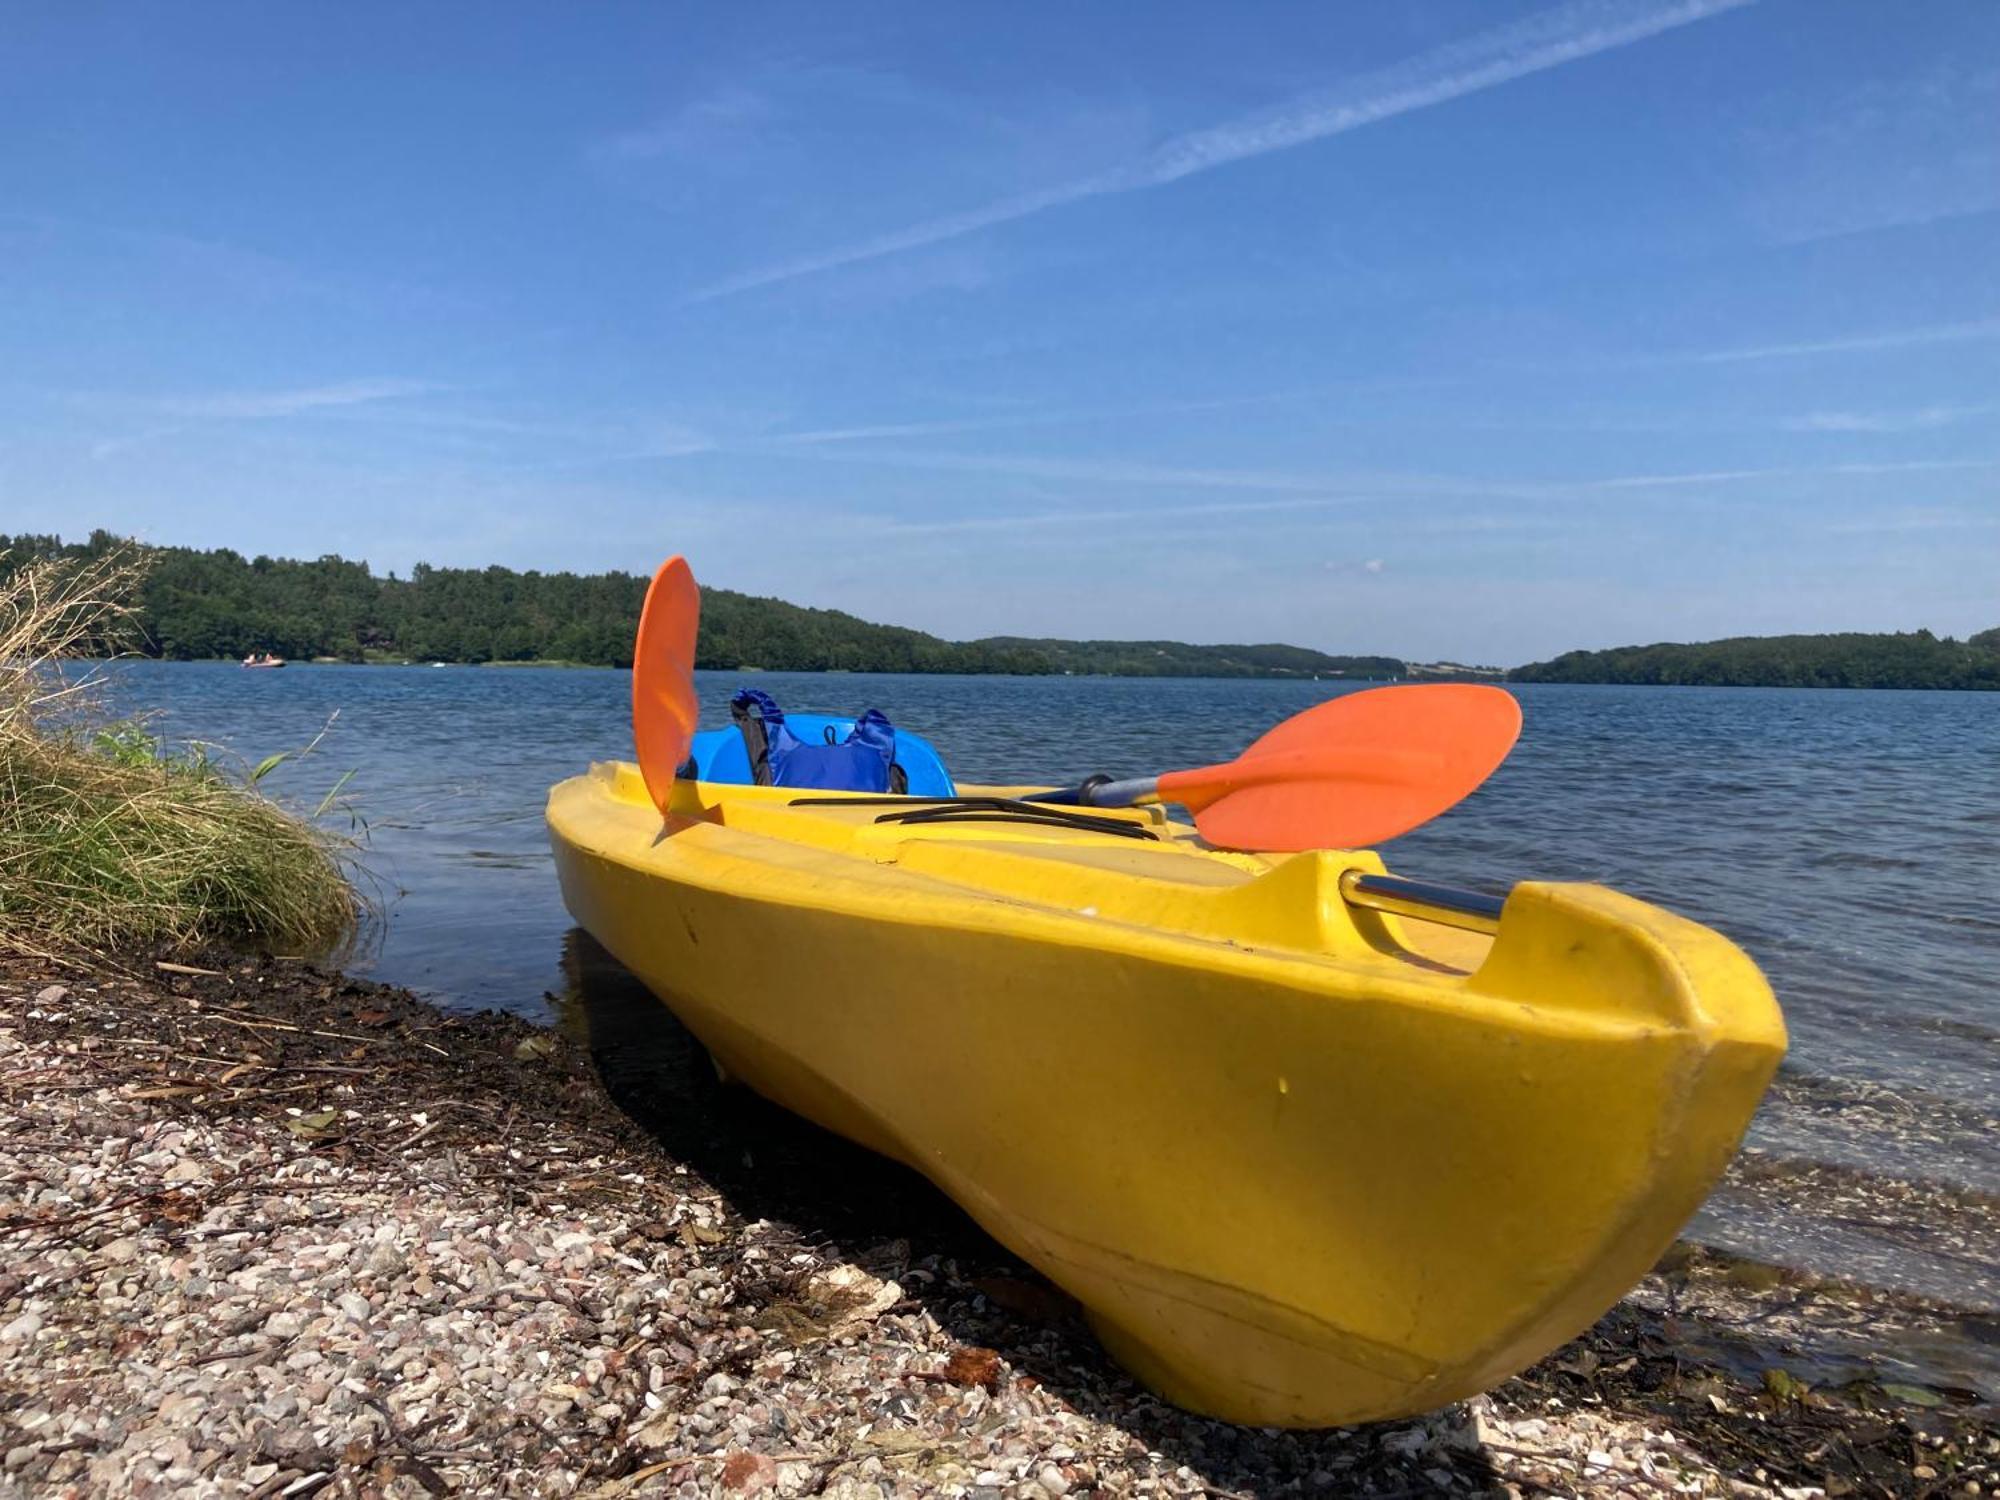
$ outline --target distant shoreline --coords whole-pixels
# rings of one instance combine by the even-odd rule
[[[1927,631],[1748,637],[1579,651],[1509,669],[1449,660],[1425,663],[1381,654],[1339,654],[1280,643],[1201,645],[1171,640],[1080,640],[1003,636],[957,641],[832,611],[711,587],[703,589],[696,666],[716,670],[1320,681],[1379,684],[1408,681],[1552,682],[1607,685],[2000,690],[2000,626],[1959,641]],[[646,585],[644,576],[415,566],[407,578],[375,576],[366,564],[329,556],[310,561],[245,557],[227,550],[142,546],[100,531],[81,544],[46,536],[0,537],[0,574],[40,557],[95,558],[130,551],[142,556],[145,573],[133,626],[156,659],[235,661],[265,651],[302,663],[626,667]]]
[[[1609,687],[1664,688],[1732,691],[1981,692],[2000,691],[2000,682],[1937,685],[1914,683],[1656,682],[1600,679],[1527,677],[1495,673],[1416,673],[1400,679],[1326,675],[1214,673],[1134,674],[1111,672],[979,672],[944,670],[915,671],[836,668],[784,668],[700,666],[699,673],[804,676],[984,677],[1029,680],[1068,678],[1124,681],[1319,682],[1327,686],[1382,686],[1458,682],[1485,682],[1508,687]],[[464,662],[311,658],[288,662],[288,667],[318,667],[423,669],[439,667],[509,670],[583,670],[629,672],[629,666],[562,660]],[[101,661],[130,660],[172,665],[240,666],[230,657],[178,658],[130,655]]]
[[[235,659],[265,652],[300,662],[322,658],[485,664],[628,664],[647,577],[618,571],[597,574],[414,566],[406,577],[376,575],[366,564],[332,556],[309,560],[245,556],[227,549],[146,546],[99,530],[79,544],[48,536],[0,537],[0,572],[38,558],[92,559],[131,551],[144,563],[144,581],[131,625],[150,654],[173,659]],[[962,641],[709,585],[702,590],[696,665],[737,670],[751,662],[773,670],[902,672],[980,675],[1101,675],[1379,680],[1410,675],[1419,668],[1401,658],[1378,654],[1337,654],[1280,643],[1201,645],[1169,640],[1072,640],[998,636]],[[1480,669],[1497,680],[1499,667]]]
[[[987,672],[956,669],[916,670],[857,668],[812,668],[699,665],[698,672],[822,676],[918,676],[1013,677],[1035,679],[1072,677],[1143,681],[1320,681],[1330,684],[1386,685],[1413,681],[1502,681],[1499,672],[1462,674],[1420,673],[1400,678],[1278,672],[1256,673],[1162,673],[1140,674],[1109,672]],[[287,659],[286,668],[311,667],[375,668],[465,668],[515,670],[524,669],[630,671],[630,666],[559,659],[464,661],[313,657]],[[106,662],[122,660],[174,665],[241,666],[240,659],[231,656],[173,657],[133,653],[99,660]]]
[[[1663,643],[1567,653],[1552,660],[1511,669],[1508,681],[1613,685],[1947,690],[2000,691],[2000,627],[1959,640],[1922,630],[1904,633],[1853,633],[1730,638],[1699,643]]]

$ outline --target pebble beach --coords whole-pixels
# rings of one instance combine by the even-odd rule
[[[0,979],[0,1494],[73,1496],[772,1495],[880,1496],[1598,1494],[1983,1495],[2000,1486],[2000,1427],[1979,1392],[1901,1383],[1890,1370],[1824,1387],[1806,1348],[1860,1321],[1882,1346],[1937,1336],[1955,1312],[1679,1252],[1586,1336],[1486,1396],[1410,1422],[1306,1433],[1234,1428],[1165,1406],[1107,1361],[1065,1298],[912,1176],[714,1082],[694,1044],[657,1008],[617,1010],[553,1031],[508,1016],[443,1013],[407,993],[280,961],[225,958],[78,968],[10,960]]]

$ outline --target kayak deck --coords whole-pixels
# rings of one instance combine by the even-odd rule
[[[1112,1352],[1171,1400],[1245,1423],[1316,1426],[1420,1411],[1484,1388],[1588,1325],[1657,1259],[1728,1160],[1784,1048],[1782,1022],[1761,976],[1733,944],[1694,924],[1597,886],[1518,885],[1492,938],[1358,909],[1341,897],[1341,875],[1384,867],[1366,850],[1275,856],[1215,850],[1153,808],[1087,812],[1120,830],[981,816],[910,819],[893,799],[677,782],[665,825],[631,766],[601,766],[552,790],[548,815],[565,898],[577,920],[674,1009],[731,1074],[793,1110],[923,1171],[1008,1245],[1080,1299]]]
[[[1031,788],[970,786],[956,799],[898,798],[680,783],[689,790],[674,808],[719,825],[849,857],[963,889],[975,900],[1009,899],[1090,917],[1099,922],[1132,922],[1242,946],[1254,935],[1272,943],[1317,946],[1327,939],[1317,911],[1270,888],[1238,894],[1294,857],[1213,849],[1188,825],[1173,821],[1160,806],[1079,810],[1050,808],[1048,816],[1075,820],[1068,826],[1030,822],[1001,813],[928,821],[927,812],[982,797],[1011,802]],[[1384,919],[1356,927],[1372,955],[1469,972],[1484,960],[1491,938],[1464,930]],[[1094,833],[1087,823],[1113,824],[1146,833],[1145,839]],[[1369,853],[1347,856],[1344,867],[1379,873],[1382,863]],[[1345,944],[1350,960],[1364,950]]]

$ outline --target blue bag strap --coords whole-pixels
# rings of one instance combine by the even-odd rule
[[[768,693],[756,688],[742,688],[732,698],[731,707],[732,717],[740,718],[747,715],[748,709],[754,705],[768,726],[776,727],[784,725],[784,715],[778,704]]]
[[[851,744],[863,745],[880,755],[886,766],[894,764],[895,742],[895,730],[886,715],[877,708],[869,708],[857,721],[847,740]]]
[[[754,784],[768,786],[774,783],[778,767],[797,742],[786,726],[783,712],[769,694],[754,688],[739,689],[731,701],[731,716],[743,738]]]

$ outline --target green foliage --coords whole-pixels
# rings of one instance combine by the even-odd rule
[[[814,671],[831,670],[932,673],[1047,673],[1053,669],[1048,661],[1035,653],[998,647],[988,642],[954,643],[911,629],[873,624],[839,611],[805,608],[774,599],[703,587],[697,667],[728,669],[751,666],[772,670]],[[631,618],[636,628],[637,605]]]
[[[2000,627],[1961,642],[1922,630],[1913,633],[1804,635],[1734,638],[1696,644],[1665,643],[1592,652],[1579,651],[1511,671],[1513,681],[1682,685],[1869,688],[2000,689]]]
[[[358,913],[357,901],[326,836],[199,757],[133,760],[75,740],[22,741],[0,740],[0,927],[0,948],[31,951],[59,948],[117,949],[220,941],[318,955],[334,949],[351,933]]]
[[[100,728],[90,735],[88,741],[90,748],[113,764],[126,768],[150,766],[159,758],[160,747],[158,740],[141,726],[127,721]]]
[[[647,578],[621,572],[598,575],[416,566],[407,579],[374,577],[367,565],[330,556],[308,562],[243,556],[232,550],[153,549],[137,610],[141,651],[172,660],[238,658],[263,650],[296,659],[448,661],[458,663],[562,662],[627,667]],[[707,668],[952,673],[1381,677],[1405,675],[1405,663],[1387,657],[1336,657],[1288,645],[1196,647],[1174,642],[1073,642],[1003,638],[954,643],[915,630],[866,622],[848,614],[705,587],[696,665]],[[91,558],[130,544],[100,530],[83,543],[66,545],[55,536],[0,537],[0,549],[16,558]]]
[[[1406,661],[1382,656],[1337,656],[1283,644],[1196,646],[1170,641],[1071,641],[1002,637],[979,643],[1044,656],[1059,670],[1124,676],[1345,677],[1365,680],[1405,676],[1410,669]]]
[[[0,574],[0,950],[33,953],[227,942],[312,954],[330,952],[353,931],[360,905],[342,867],[342,843],[315,824],[295,818],[197,748],[171,755],[139,724],[101,721],[92,711],[91,678],[64,672],[66,660],[115,636],[116,618],[138,581],[132,557],[109,549],[92,556],[43,558]]]

